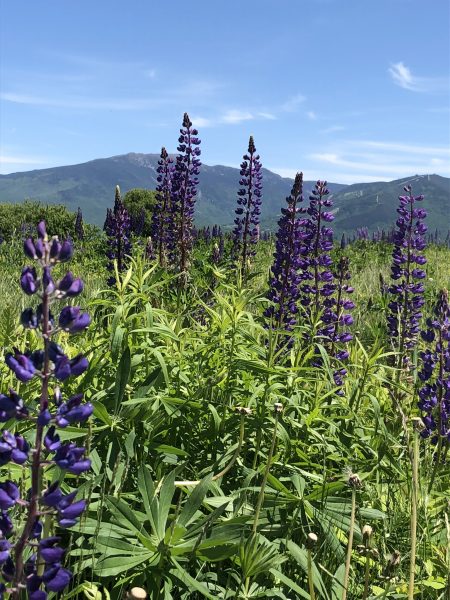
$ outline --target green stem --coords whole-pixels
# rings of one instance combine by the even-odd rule
[[[310,600],[315,600],[315,595],[314,582],[312,566],[312,553],[311,549],[308,549],[307,561],[308,577],[309,592],[310,596]]]
[[[275,416],[275,422],[271,445],[266,465],[264,472],[263,478],[257,501],[252,531],[255,534],[257,530],[259,518],[260,513],[264,498],[264,493],[269,473],[274,452],[275,448],[279,416],[280,412],[276,409]]]
[[[370,558],[368,554],[366,554],[365,572],[364,591],[362,600],[367,600],[369,589],[370,566]]]
[[[408,591],[408,600],[413,600],[414,596],[415,570],[417,535],[417,512],[418,498],[419,476],[419,440],[417,430],[414,433],[412,464],[412,483],[411,506],[410,532],[411,538],[410,571]]]
[[[347,596],[350,569],[352,553],[353,542],[354,528],[355,524],[356,502],[356,489],[357,488],[353,487],[352,492],[352,499],[350,524],[348,541],[347,552],[344,577],[343,586],[342,600],[346,600]]]

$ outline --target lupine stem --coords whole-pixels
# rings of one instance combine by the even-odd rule
[[[14,590],[12,597],[15,600],[20,598],[20,593],[19,586],[22,582],[24,565],[23,558],[23,551],[28,541],[35,521],[38,514],[38,505],[42,484],[42,471],[41,458],[43,431],[44,427],[38,423],[36,427],[35,448],[32,461],[31,476],[31,490],[27,518],[22,533],[17,541],[15,548],[15,577],[13,582]],[[50,374],[49,343],[50,341],[50,321],[49,317],[50,309],[49,295],[45,290],[42,299],[42,313],[43,323],[42,327],[44,346],[44,358],[42,376],[42,382],[40,400],[40,413],[48,407],[48,385]]]
[[[310,600],[315,600],[315,593],[314,582],[312,566],[312,549],[308,547],[307,554],[307,560],[308,580],[309,592],[310,596]]]
[[[415,570],[417,536],[417,516],[419,477],[419,439],[418,432],[415,430],[413,434],[414,438],[413,444],[412,469],[412,481],[411,504],[410,532],[411,538],[410,569],[408,592],[408,600],[413,600],[414,596]]]
[[[349,577],[351,561],[352,554],[353,540],[355,522],[356,504],[356,487],[352,487],[352,491],[351,508],[351,512],[348,541],[347,552],[343,585],[342,600],[346,600],[347,596],[349,581]]]
[[[267,482],[274,452],[276,443],[276,439],[279,417],[283,407],[279,404],[275,404],[275,416],[274,414],[275,421],[271,446],[269,452],[259,493],[255,510],[254,520],[253,525],[253,533],[255,534],[258,526],[259,516],[264,498],[265,487]]]

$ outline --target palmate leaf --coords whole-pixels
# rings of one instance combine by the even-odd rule
[[[170,574],[179,580],[190,590],[194,589],[202,595],[202,596],[211,600],[217,600],[217,596],[209,591],[208,587],[203,583],[195,579],[174,559],[171,560],[175,565],[176,569],[171,569]]]
[[[108,553],[104,555],[98,560],[94,569],[95,573],[102,577],[105,577],[117,575],[146,562],[145,569],[146,569],[150,566],[154,566],[158,563],[159,557],[158,555],[148,551],[142,551],[142,554],[131,556],[115,556],[111,557]]]
[[[241,543],[239,550],[239,561],[244,579],[254,577],[259,574],[262,573],[284,561],[286,558],[280,554],[278,548],[260,535],[258,534],[251,534],[244,543]]]
[[[129,508],[128,504],[118,498],[107,495],[106,500],[112,514],[120,525],[129,531],[134,533],[139,536],[144,535],[149,538],[149,533],[145,530],[144,525],[137,517],[137,513]]]
[[[204,498],[210,486],[212,479],[212,473],[200,481],[200,482],[193,490],[190,494],[177,520],[178,525],[187,526],[192,520],[199,507],[201,506]]]

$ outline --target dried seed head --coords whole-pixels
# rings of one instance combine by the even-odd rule
[[[241,406],[237,406],[236,408],[235,406],[235,410],[238,414],[245,415],[251,415],[252,412],[250,408]]]
[[[127,596],[127,600],[144,600],[147,598],[147,594],[145,590],[142,588],[138,587],[134,587],[128,592]]]
[[[280,403],[275,403],[274,406],[274,412],[279,414],[283,412],[283,405]]]
[[[356,474],[350,471],[348,475],[348,477],[347,482],[349,486],[355,489],[360,489],[362,486],[362,482],[359,476]]]
[[[371,526],[366,524],[363,528],[362,531],[363,539],[364,541],[368,541],[372,535],[373,534],[373,530]]]
[[[315,533],[311,532],[310,532],[307,537],[306,541],[306,545],[305,543],[307,549],[311,549],[315,548],[318,542],[318,537]]]

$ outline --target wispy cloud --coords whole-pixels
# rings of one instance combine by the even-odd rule
[[[306,112],[306,116],[311,120],[317,120],[318,117],[316,113],[315,112],[310,110]]]
[[[234,124],[238,124],[244,121],[253,120],[254,118],[254,114],[245,110],[233,109],[227,111],[221,116],[220,121],[223,123]]]
[[[304,101],[305,103],[306,97],[302,94],[299,93],[293,96],[292,96],[285,101],[280,107],[282,111],[287,112],[295,112]]]
[[[320,130],[320,133],[325,134],[336,133],[345,130],[345,127],[340,125],[334,125]]]
[[[0,173],[4,174],[31,169],[35,167],[45,167],[51,164],[51,160],[47,157],[21,155],[5,154],[0,154]]]
[[[223,125],[236,125],[246,121],[259,120],[274,120],[277,118],[275,114],[264,111],[252,111],[244,109],[229,109],[224,112],[213,117],[192,116],[192,122],[199,127],[211,127]]]
[[[309,154],[308,159],[316,163],[342,168],[354,172],[354,181],[364,181],[361,174],[370,174],[376,180],[384,180],[395,179],[416,174],[424,174],[437,172],[442,175],[450,176],[450,149],[444,146],[432,147],[433,146],[407,145],[393,142],[365,141],[348,141],[332,145],[320,152]]]
[[[388,71],[395,84],[405,89],[416,92],[434,92],[446,89],[449,85],[449,79],[442,77],[420,77],[413,75],[410,69],[401,61],[390,65]]]
[[[199,127],[204,128],[212,127],[214,125],[214,121],[208,118],[206,118],[199,116],[192,116],[191,119],[192,122],[195,127]]]

